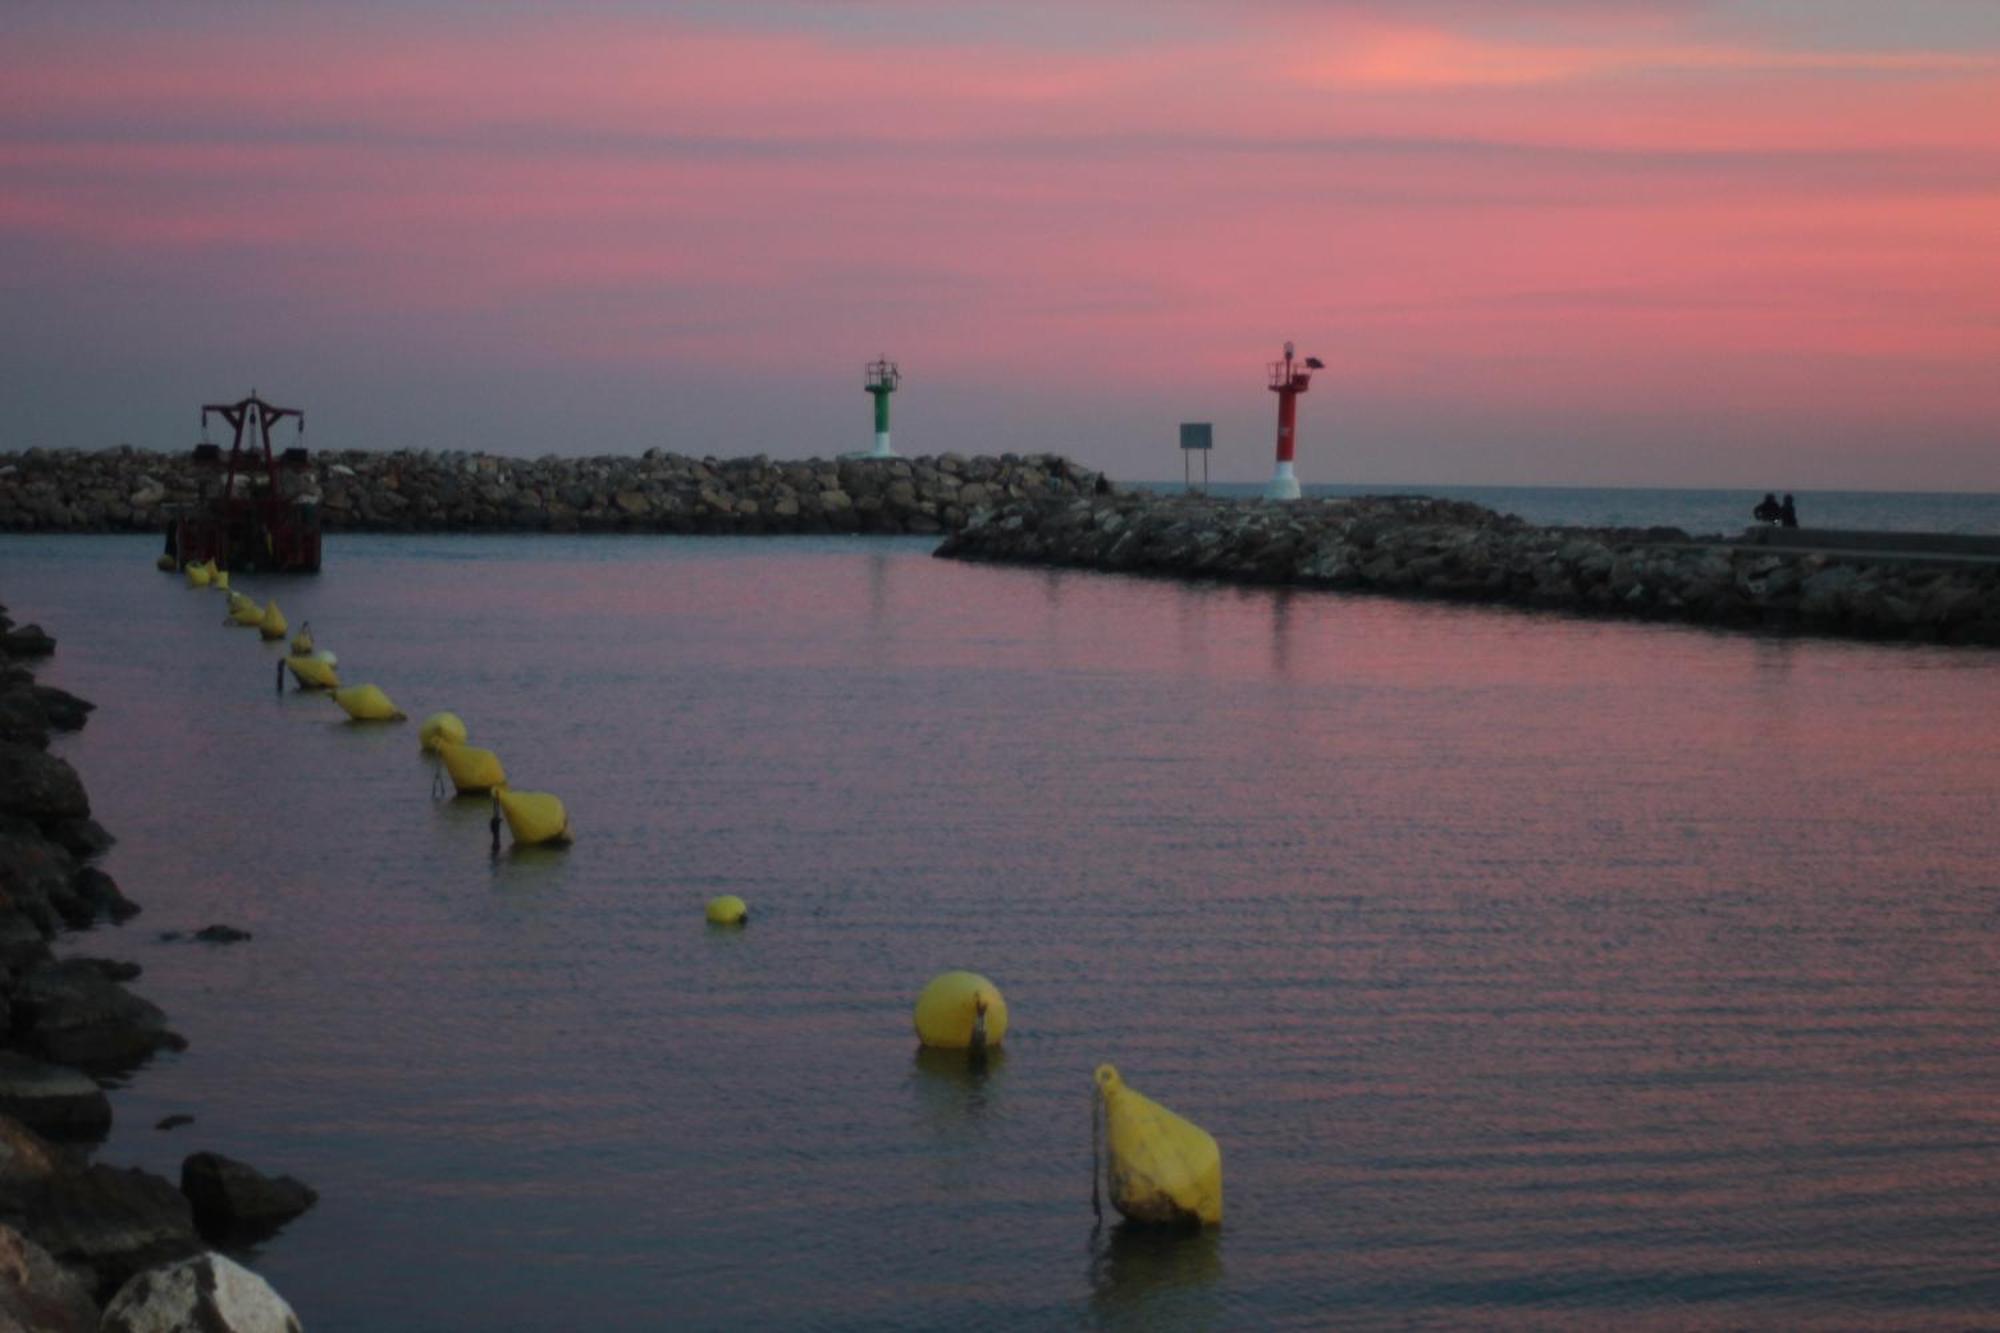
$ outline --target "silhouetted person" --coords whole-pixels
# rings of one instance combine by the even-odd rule
[[[1760,523],[1775,523],[1780,520],[1783,510],[1774,493],[1767,493],[1753,510],[1753,518]]]
[[[1788,493],[1784,496],[1780,511],[1779,520],[1782,527],[1787,528],[1795,528],[1799,527],[1793,496]]]

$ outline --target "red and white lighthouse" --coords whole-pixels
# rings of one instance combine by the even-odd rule
[[[1301,363],[1295,362],[1294,343],[1286,341],[1282,360],[1269,363],[1269,388],[1280,396],[1274,474],[1264,493],[1266,499],[1284,501],[1299,500],[1301,492],[1294,468],[1296,429],[1297,397],[1308,390],[1312,370],[1324,367],[1317,357],[1308,357]]]

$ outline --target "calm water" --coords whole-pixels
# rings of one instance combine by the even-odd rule
[[[1308,485],[1307,496],[1328,497],[1375,494],[1420,494],[1471,502],[1539,524],[1573,526],[1678,527],[1692,534],[1737,534],[1753,524],[1751,513],[1764,491],[1640,488]],[[1810,527],[2000,535],[2000,494],[1972,492],[1906,492],[1796,491],[1800,522]],[[1209,490],[1218,495],[1249,497],[1262,495],[1262,484],[1214,484]],[[1143,488],[1179,492],[1182,481],[1142,483]]]
[[[192,1048],[156,1061],[119,1094],[109,1158],[174,1173],[185,1152],[212,1148],[316,1183],[323,1202],[254,1258],[315,1329],[1577,1327],[1963,1327],[2000,1321],[2000,654],[1752,637],[1380,600],[950,565],[901,540],[340,538],[319,579],[255,584],[413,714],[453,707],[524,785],[563,794],[582,838],[571,851],[489,858],[483,805],[433,802],[414,727],[348,727],[329,701],[272,691],[273,649],[221,624],[221,601],[150,570],[152,539],[0,539],[0,595],[62,639],[48,677],[101,703],[87,731],[63,742],[120,842],[108,866],[147,912],[76,947],[134,957]],[[1220,1234],[1162,1242],[1091,1228],[1088,1073],[1099,1060],[1214,1132],[1224,1147],[1229,1217]],[[931,973],[962,964],[993,976],[1013,1010],[1005,1058],[982,1079],[914,1057],[908,1007]],[[740,892],[757,915],[740,935],[705,929],[702,902]],[[212,948],[155,938],[219,920],[252,929],[252,943]]]

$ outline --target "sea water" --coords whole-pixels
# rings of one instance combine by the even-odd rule
[[[153,571],[151,538],[0,538],[0,597],[61,640],[43,676],[100,704],[84,732],[58,739],[119,842],[104,860],[144,915],[62,941],[64,950],[130,958],[189,1045],[130,1078],[103,1159],[176,1175],[182,1155],[212,1149],[316,1185],[320,1204],[248,1256],[318,1329],[1655,1327],[1969,1327],[2000,1312],[2000,654],[1728,633],[1366,597],[943,563],[919,540],[338,536],[319,577],[241,580],[413,716],[406,726],[351,726],[326,698],[273,687],[278,648],[224,624],[220,598]],[[1212,1132],[1224,1150],[1227,1220],[1216,1233],[1155,1238],[1092,1219],[1091,1070],[1098,1062]],[[520,786],[561,795],[579,836],[569,850],[490,853],[486,802],[436,799],[414,719],[452,708]],[[983,1073],[916,1051],[909,1010],[928,977],[958,966],[991,976],[1011,1006],[1005,1050]],[[747,930],[706,927],[703,902],[728,892],[751,903]],[[164,939],[217,921],[253,932],[228,947]]]

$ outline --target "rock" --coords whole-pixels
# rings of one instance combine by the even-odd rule
[[[82,920],[71,919],[68,923],[77,926],[86,925],[100,917],[106,917],[115,922],[122,922],[139,913],[141,908],[124,895],[114,879],[107,873],[93,866],[85,866],[78,869],[72,881],[73,892]]]
[[[246,1164],[215,1153],[201,1152],[187,1156],[182,1165],[181,1188],[192,1205],[197,1228],[214,1243],[265,1236],[310,1208],[318,1199],[316,1191],[290,1176],[268,1177]]]
[[[199,1253],[202,1248],[188,1201],[170,1181],[139,1169],[121,1170],[100,1164],[57,1173],[28,1208],[26,1231],[37,1238],[59,1261],[83,1265],[93,1271],[100,1292],[114,1289],[144,1268]]]
[[[143,967],[136,962],[91,956],[76,956],[64,961],[94,968],[102,977],[115,982],[123,982],[136,979],[143,974]]]
[[[53,725],[31,687],[15,687],[0,690],[0,742],[28,746],[38,749],[45,748]]]
[[[65,1138],[102,1137],[112,1125],[112,1111],[104,1090],[92,1079],[74,1069],[45,1063],[16,1052],[0,1052],[0,1112],[42,1134]]]
[[[87,1280],[59,1264],[47,1251],[11,1227],[0,1224],[0,1331],[28,1333],[95,1333],[99,1326],[99,1312]]]
[[[0,635],[0,656],[21,658],[46,656],[52,654],[55,648],[55,640],[44,632],[39,625],[31,624]]]
[[[166,1028],[162,1010],[106,978],[87,962],[73,960],[38,964],[25,973],[14,998],[16,1035],[27,1049],[58,1063],[75,1065],[90,1072],[116,1072],[142,1061],[158,1049],[184,1049],[184,1041]]]
[[[253,938],[252,933],[224,924],[212,924],[196,932],[192,938],[201,941],[215,943],[229,943],[247,941]]]
[[[32,692],[52,728],[61,731],[74,731],[82,728],[96,705],[57,687],[35,684],[32,688]]]
[[[104,1310],[100,1333],[301,1333],[302,1324],[287,1303],[261,1277],[221,1255],[211,1252],[136,1274],[118,1291]]]
[[[183,1113],[175,1113],[161,1118],[154,1126],[156,1130],[165,1131],[195,1123],[195,1116]]]
[[[30,746],[13,743],[0,743],[0,812],[16,814],[40,823],[89,816],[88,798],[74,769],[64,760]]]
[[[70,1167],[58,1150],[20,1120],[0,1113],[0,1197],[8,1200],[11,1212],[19,1201],[37,1195],[54,1176]]]
[[[52,821],[46,828],[49,837],[74,855],[81,857],[93,857],[101,854],[115,844],[116,838],[93,819],[84,817]]]
[[[14,911],[34,925],[43,937],[53,936],[65,918],[74,915],[74,881],[79,869],[69,851],[35,833],[26,834],[12,830],[0,834],[0,892]]]

